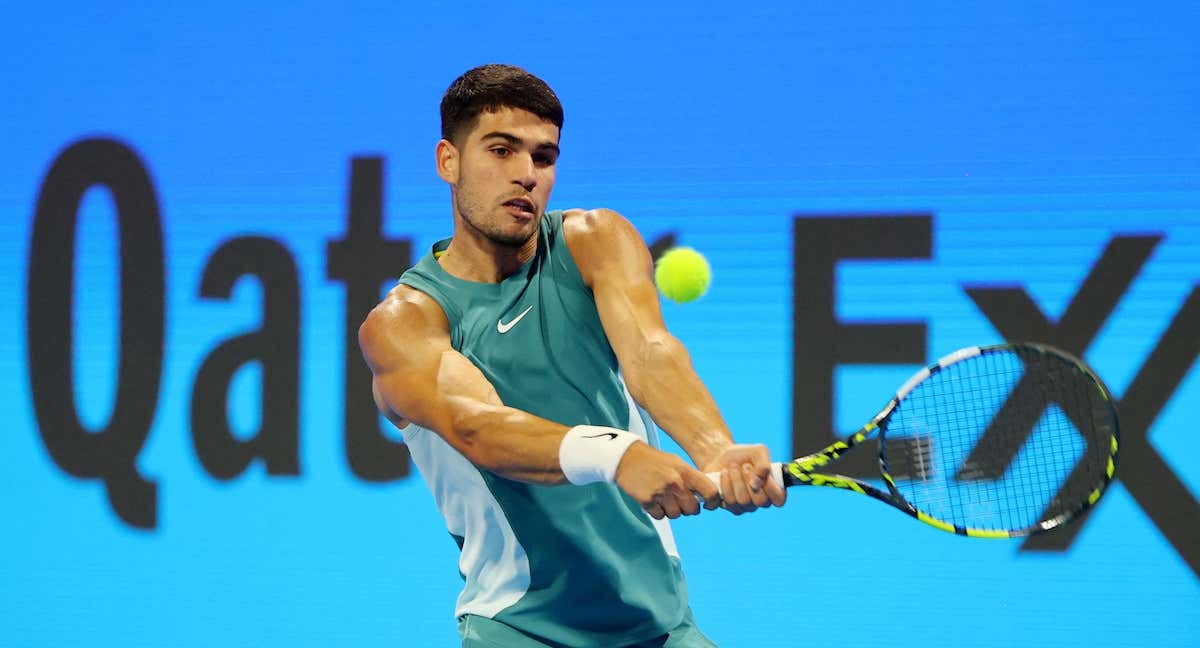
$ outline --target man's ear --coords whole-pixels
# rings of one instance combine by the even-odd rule
[[[438,143],[435,150],[436,157],[437,173],[443,180],[449,184],[454,185],[458,184],[459,176],[460,155],[458,150],[449,140],[441,139]]]

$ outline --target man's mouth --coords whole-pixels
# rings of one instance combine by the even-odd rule
[[[536,208],[533,202],[527,198],[519,197],[507,201],[502,205],[509,209],[510,213],[524,217],[531,218],[536,215]]]

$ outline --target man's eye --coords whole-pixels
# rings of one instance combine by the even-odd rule
[[[535,163],[540,166],[548,166],[553,165],[555,161],[554,158],[548,155],[535,155],[533,159]]]
[[[499,157],[506,157],[512,152],[508,149],[503,147],[496,147],[490,150]]]

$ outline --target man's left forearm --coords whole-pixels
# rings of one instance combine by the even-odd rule
[[[655,423],[670,435],[701,469],[710,464],[722,451],[733,443],[732,436],[717,407],[716,402],[695,371],[686,348],[673,336],[667,334],[658,338],[646,341],[635,365],[623,369],[628,386],[634,399],[649,412]]]

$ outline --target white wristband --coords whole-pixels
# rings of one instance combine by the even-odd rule
[[[642,440],[638,435],[614,428],[588,425],[580,425],[570,429],[564,437],[559,447],[559,459],[562,472],[570,483],[580,485],[598,482],[614,483],[617,469],[625,453],[634,442]]]

